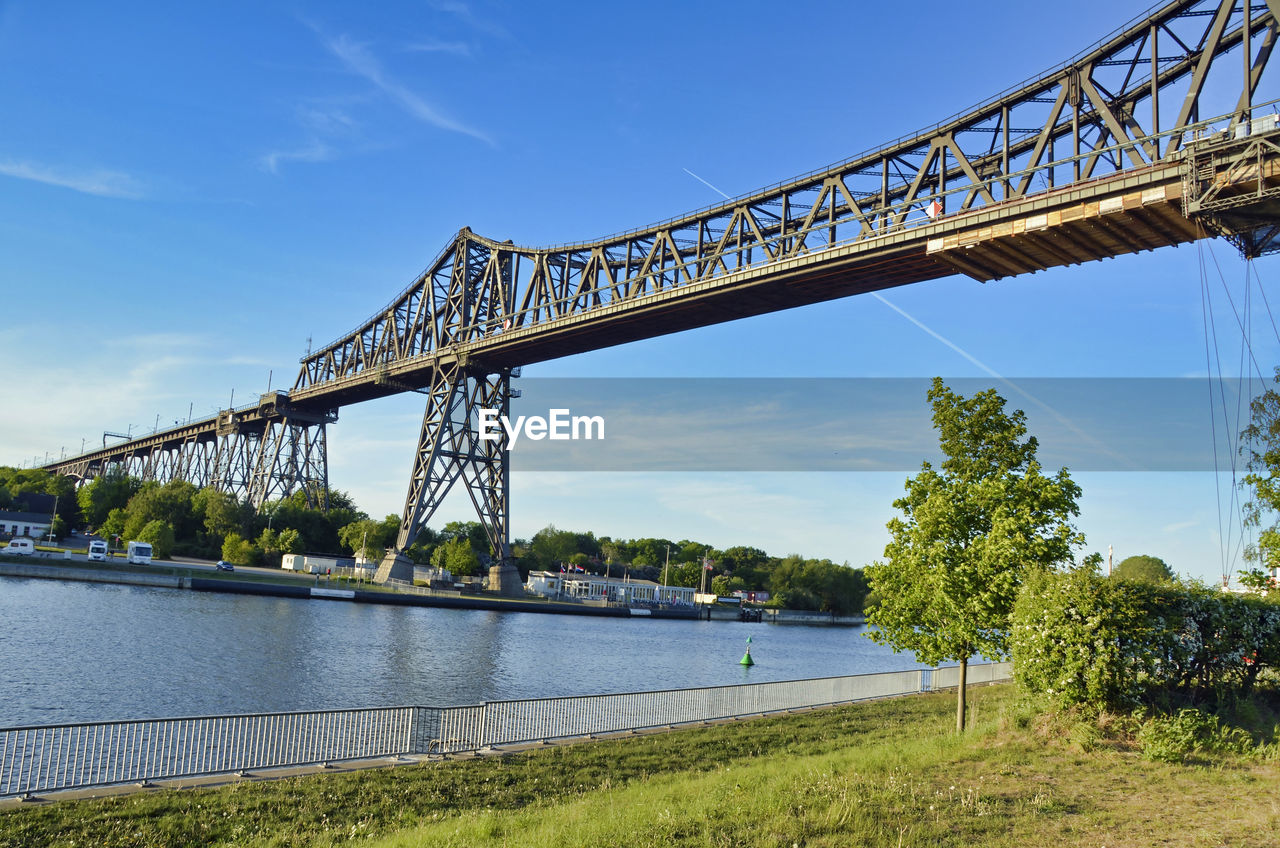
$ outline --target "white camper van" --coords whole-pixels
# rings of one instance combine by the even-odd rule
[[[35,551],[34,542],[29,538],[15,538],[10,541],[6,547],[0,549],[0,553],[8,555],[33,555]]]
[[[152,544],[139,541],[129,541],[127,547],[127,562],[133,564],[150,564],[152,560]]]
[[[88,545],[87,561],[105,562],[107,559],[107,543],[103,540],[91,540]]]

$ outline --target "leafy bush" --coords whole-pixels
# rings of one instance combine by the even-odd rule
[[[1212,753],[1246,754],[1252,750],[1253,744],[1249,734],[1241,729],[1223,726],[1218,717],[1197,709],[1187,708],[1169,716],[1157,716],[1147,721],[1139,731],[1137,738],[1145,758],[1159,762],[1181,763],[1197,752]]]
[[[1226,594],[1198,585],[1145,586],[1145,601],[1149,623],[1147,651],[1158,660],[1158,683],[1219,701],[1231,701],[1250,691],[1263,668],[1280,666],[1280,605],[1262,598]]]
[[[1085,567],[1063,572],[1039,572],[1028,577],[1012,614],[1011,645],[1016,680],[1029,691],[1045,695],[1061,706],[1090,706],[1094,708],[1125,708],[1139,701],[1142,674],[1150,663],[1139,635],[1146,629],[1146,617],[1140,602],[1140,590],[1130,583],[1104,580]]]
[[[260,563],[262,556],[262,550],[238,534],[233,532],[227,534],[223,542],[221,559],[239,565],[254,565]]]
[[[1229,595],[1195,584],[1152,585],[1133,581],[1108,581],[1086,567],[1064,572],[1042,573],[1028,577],[1012,615],[1011,646],[1016,678],[1029,692],[1047,696],[1061,706],[1086,705],[1094,709],[1124,708],[1136,704],[1149,688],[1177,692],[1180,699],[1230,704],[1249,693],[1263,669],[1280,667],[1280,605],[1263,598]]]

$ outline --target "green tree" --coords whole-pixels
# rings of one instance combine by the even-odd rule
[[[335,489],[329,492],[329,508],[327,512],[316,506],[308,505],[305,491],[297,491],[288,497],[264,506],[264,513],[256,516],[254,535],[267,525],[269,515],[272,529],[279,531],[288,528],[297,530],[302,540],[304,550],[334,552],[340,550],[339,530],[352,522],[369,518],[367,514],[355,510],[349,497]]]
[[[1064,562],[1084,539],[1068,520],[1078,514],[1079,489],[1064,468],[1052,477],[1044,475],[1036,458],[1038,440],[1027,435],[1024,412],[1005,413],[1005,400],[993,389],[964,399],[935,378],[928,395],[944,458],[939,469],[924,461],[920,473],[906,482],[905,495],[892,504],[903,513],[887,524],[891,539],[884,551],[885,562],[875,562],[865,570],[880,602],[868,618],[876,627],[870,637],[897,650],[911,650],[923,663],[959,662],[960,672],[957,702],[957,731],[964,731],[967,663],[975,653],[995,660],[1007,655],[1010,614],[1023,578],[1031,570]]]
[[[631,553],[631,564],[642,567],[651,566],[662,568],[666,567],[669,549],[670,555],[670,561],[673,567],[679,562],[679,546],[665,539],[644,538],[630,541],[626,546]]]
[[[222,545],[221,558],[228,562],[240,565],[250,565],[255,564],[261,559],[261,550],[257,548],[249,541],[243,538],[235,532],[227,534]]]
[[[342,528],[339,532],[339,540],[345,548],[358,556],[363,551],[367,559],[376,561],[381,559],[384,551],[394,545],[399,531],[400,519],[399,515],[389,515],[381,521],[366,519],[355,521]]]
[[[769,586],[771,572],[776,562],[763,551],[753,547],[735,546],[719,552],[712,551],[712,557],[722,571],[742,580],[746,589],[765,589]]]
[[[711,579],[711,592],[720,597],[726,597],[733,591],[730,587],[731,578],[723,574],[719,574]]]
[[[528,567],[533,570],[555,570],[557,563],[569,562],[574,554],[582,552],[579,547],[580,536],[584,535],[571,531],[559,530],[553,525],[549,525],[536,533],[530,542],[529,550],[525,558],[528,562]],[[445,534],[449,535],[451,525],[446,525]],[[487,540],[484,547],[487,551]]]
[[[1168,565],[1160,558],[1147,555],[1134,555],[1126,558],[1116,565],[1112,572],[1112,578],[1157,584],[1170,582],[1175,578]]]
[[[223,539],[230,533],[235,532],[243,535],[250,522],[251,508],[239,502],[236,498],[229,494],[210,487],[206,487],[196,492],[192,499],[192,511],[201,517],[201,523],[204,529],[210,536]]]
[[[1267,572],[1257,568],[1238,571],[1238,580],[1241,586],[1247,589],[1272,598],[1280,599],[1280,583]]]
[[[287,528],[279,532],[277,539],[278,550],[281,554],[298,553],[303,553],[303,548],[301,538],[297,530],[291,528]]]
[[[99,528],[113,509],[124,509],[141,484],[139,480],[115,471],[110,472],[94,479],[77,490],[75,494],[84,522],[90,527]]]
[[[256,547],[262,551],[262,557],[264,565],[280,566],[282,552],[279,545],[279,534],[269,528],[264,528],[256,541]]]
[[[137,539],[143,527],[156,520],[166,523],[173,529],[176,539],[185,541],[192,540],[199,525],[192,511],[192,501],[197,492],[193,484],[180,480],[173,480],[162,485],[147,481],[130,500],[126,510],[126,518],[124,534],[127,539]]]
[[[127,517],[124,508],[116,508],[111,510],[104,521],[98,527],[97,532],[100,537],[112,543],[115,536],[122,536],[121,543],[128,540],[123,538],[124,530]]]
[[[668,574],[669,585],[684,587],[700,588],[703,571],[702,565],[698,562],[677,563],[673,561],[668,570],[665,566],[661,569]]]
[[[464,536],[456,536],[437,547],[432,556],[432,565],[438,568],[443,568],[449,571],[456,577],[473,575],[480,569],[480,563],[474,552],[468,539]]]
[[[488,555],[491,551],[491,546],[486,532],[483,525],[477,521],[454,521],[446,524],[443,529],[441,535],[447,539],[461,536],[467,539],[473,551],[477,556]],[[392,516],[388,516],[389,521]]]
[[[151,543],[153,550],[152,556],[156,559],[167,559],[173,550],[175,538],[173,527],[166,522],[157,519],[149,522],[136,534],[136,540]]]
[[[433,554],[437,546],[444,540],[441,534],[425,526],[420,529],[416,538],[413,542],[404,552],[416,565],[429,565]]]
[[[1252,495],[1243,508],[1245,524],[1261,528],[1258,544],[1246,547],[1246,557],[1268,569],[1280,563],[1280,523],[1275,520],[1276,513],[1280,513],[1280,392],[1275,388],[1270,388],[1251,401],[1250,425],[1240,434],[1248,473],[1241,480],[1241,486]],[[1280,366],[1275,369],[1275,383],[1280,386]]]
[[[867,590],[864,570],[833,563],[829,560],[807,560],[797,555],[792,555],[779,562],[771,573],[769,587],[777,603],[784,608],[832,612],[838,616],[860,613]]]

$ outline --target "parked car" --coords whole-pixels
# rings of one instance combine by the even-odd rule
[[[234,567],[233,564],[221,560],[216,563],[216,570],[230,572],[234,571]]]
[[[8,555],[22,555],[26,556],[33,555],[35,551],[34,542],[28,538],[16,538],[11,540],[5,548],[0,549],[0,553]]]

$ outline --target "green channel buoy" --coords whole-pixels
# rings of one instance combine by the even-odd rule
[[[751,636],[748,636],[747,641],[748,646],[744,655],[740,661],[740,664],[744,666],[750,666],[755,665],[750,653],[750,644],[752,640]]]

